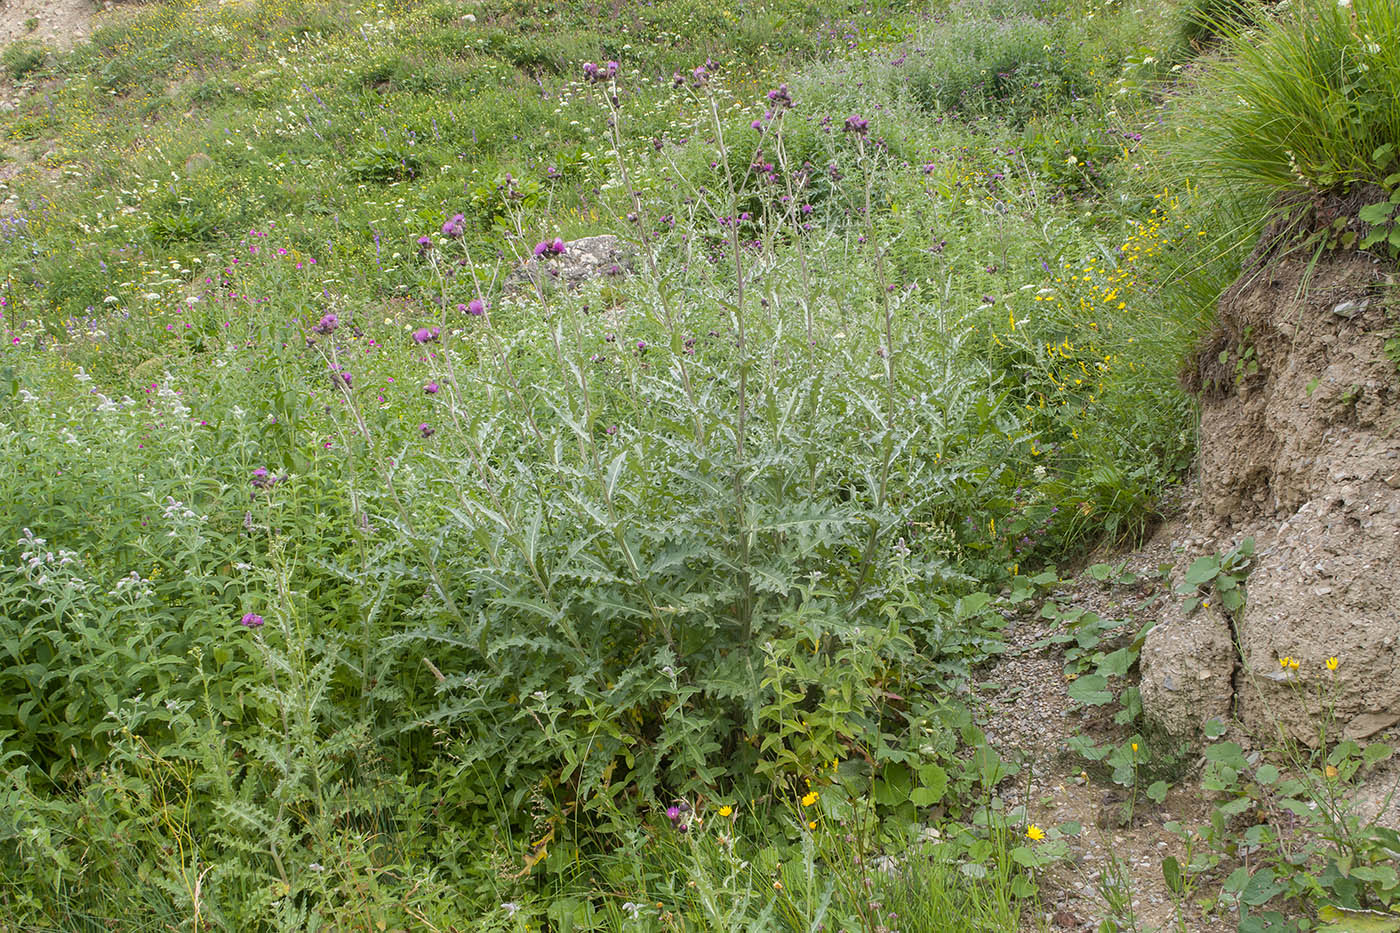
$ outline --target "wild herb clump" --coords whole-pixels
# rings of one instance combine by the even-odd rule
[[[673,0],[615,13],[564,2],[547,14],[512,3],[262,3],[145,5],[60,61],[65,81],[14,114],[10,138],[37,144],[4,236],[0,379],[0,620],[0,764],[4,765],[0,906],[17,927],[74,929],[130,918],[189,929],[449,928],[472,916],[482,929],[1015,929],[1043,865],[1066,855],[1073,828],[1035,821],[996,792],[1018,766],[987,745],[970,693],[1018,604],[1057,577],[1049,565],[1100,541],[1138,537],[1191,457],[1191,405],[1174,386],[1176,357],[1207,301],[1181,301],[1172,272],[1215,246],[1193,216],[1193,188],[1159,186],[1142,153],[1157,124],[1138,40],[1149,17],[1109,4],[957,4],[931,24],[900,3],[852,11],[782,1],[733,7]],[[619,260],[580,280],[567,270],[582,237],[613,234]]]

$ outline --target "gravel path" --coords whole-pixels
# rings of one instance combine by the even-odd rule
[[[1069,745],[1071,737],[1082,733],[1099,742],[1127,740],[1127,732],[1112,723],[1112,705],[1103,711],[1078,709],[1068,696],[1062,647],[1036,647],[1037,643],[1058,630],[1057,624],[1038,615],[1039,603],[1009,625],[1006,652],[984,675],[976,691],[986,711],[985,732],[1003,758],[1022,763],[1022,772],[1001,788],[1008,807],[1025,803],[1030,821],[1045,828],[1075,821],[1084,829],[1071,843],[1071,860],[1047,872],[1042,916],[1034,919],[1050,930],[1092,931],[1111,914],[1109,895],[1115,893],[1133,903],[1135,926],[1118,919],[1122,929],[1215,933],[1235,929],[1233,916],[1204,917],[1194,904],[1179,908],[1163,879],[1161,863],[1169,854],[1185,860],[1180,842],[1161,827],[1171,819],[1194,826],[1209,820],[1209,806],[1192,773],[1175,784],[1161,806],[1141,796],[1133,804],[1130,824],[1123,819],[1128,797],[1122,788],[1086,774],[1087,763]],[[1061,608],[1083,608],[1123,623],[1105,634],[1104,644],[1130,639],[1173,598],[1158,571],[1160,564],[1189,561],[1198,539],[1184,520],[1160,530],[1148,545],[1133,554],[1104,558],[1116,566],[1123,561],[1140,582],[1127,585],[1104,584],[1083,573],[1050,595]]]

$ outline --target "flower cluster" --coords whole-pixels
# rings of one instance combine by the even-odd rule
[[[592,83],[597,83],[614,78],[619,70],[619,63],[615,61],[609,61],[603,67],[591,62],[585,63],[582,68],[586,80]]]
[[[787,84],[780,84],[778,88],[767,92],[767,98],[773,106],[780,109],[793,107],[793,101],[788,88]]]
[[[561,238],[557,237],[552,241],[542,241],[536,244],[533,250],[533,255],[537,258],[543,258],[563,255],[566,251],[566,246],[565,241]]]
[[[714,65],[713,61],[707,60],[705,64],[695,67],[689,75],[689,81],[696,88],[701,88],[707,84]],[[678,88],[684,85],[688,78],[679,71],[673,73],[673,85]]]
[[[248,628],[254,628],[261,627],[264,623],[264,619],[262,616],[252,612],[248,612],[241,617],[240,624]]]
[[[867,119],[857,114],[852,114],[846,118],[843,128],[844,132],[852,133],[858,136],[864,136],[868,135],[869,123]]]
[[[333,313],[326,313],[312,328],[314,333],[322,335],[330,335],[335,331],[339,324],[337,315]]]
[[[682,801],[681,803],[667,807],[666,814],[672,825],[679,832],[684,833],[688,831],[689,827],[686,821],[686,817],[691,811],[690,805]]]
[[[443,235],[454,239],[459,238],[463,235],[465,227],[465,219],[464,214],[458,213],[443,224],[442,229]]]
[[[271,475],[267,469],[263,467],[258,467],[252,471],[250,483],[254,488],[263,489],[268,489],[280,482],[284,482],[286,478],[285,476],[280,477]]]
[[[430,328],[426,327],[419,328],[413,331],[411,335],[414,342],[418,344],[423,344],[435,341],[439,339],[441,332],[439,327],[434,326]]]

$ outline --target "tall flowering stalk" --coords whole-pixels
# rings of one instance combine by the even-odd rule
[[[885,249],[875,235],[872,211],[872,159],[867,144],[868,120],[854,113],[845,120],[844,129],[855,141],[863,177],[863,209],[862,214],[864,237],[874,255],[874,268],[882,312],[884,342],[880,350],[886,375],[885,426],[879,481],[875,506],[877,512],[882,511],[888,499],[890,473],[895,449],[896,396],[894,310],[885,262]],[[879,523],[872,523],[850,599],[855,604],[870,574],[881,531]]]

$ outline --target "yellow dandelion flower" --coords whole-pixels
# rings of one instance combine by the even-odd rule
[[[801,803],[803,807],[810,807],[818,800],[819,796],[818,791],[812,790],[801,799]]]
[[[1025,835],[1029,840],[1038,841],[1044,839],[1046,834],[1039,826],[1031,823],[1026,830]]]
[[[1298,670],[1300,662],[1296,659],[1290,658],[1289,661],[1289,670]]]
[[[1325,663],[1326,667],[1329,671],[1337,671],[1339,664],[1339,660],[1335,655],[1327,659]]]
[[[718,812],[720,817],[729,817],[733,813],[733,809],[728,804],[720,808]]]
[[[815,820],[808,822],[808,826],[809,830],[816,830],[817,824]]]

